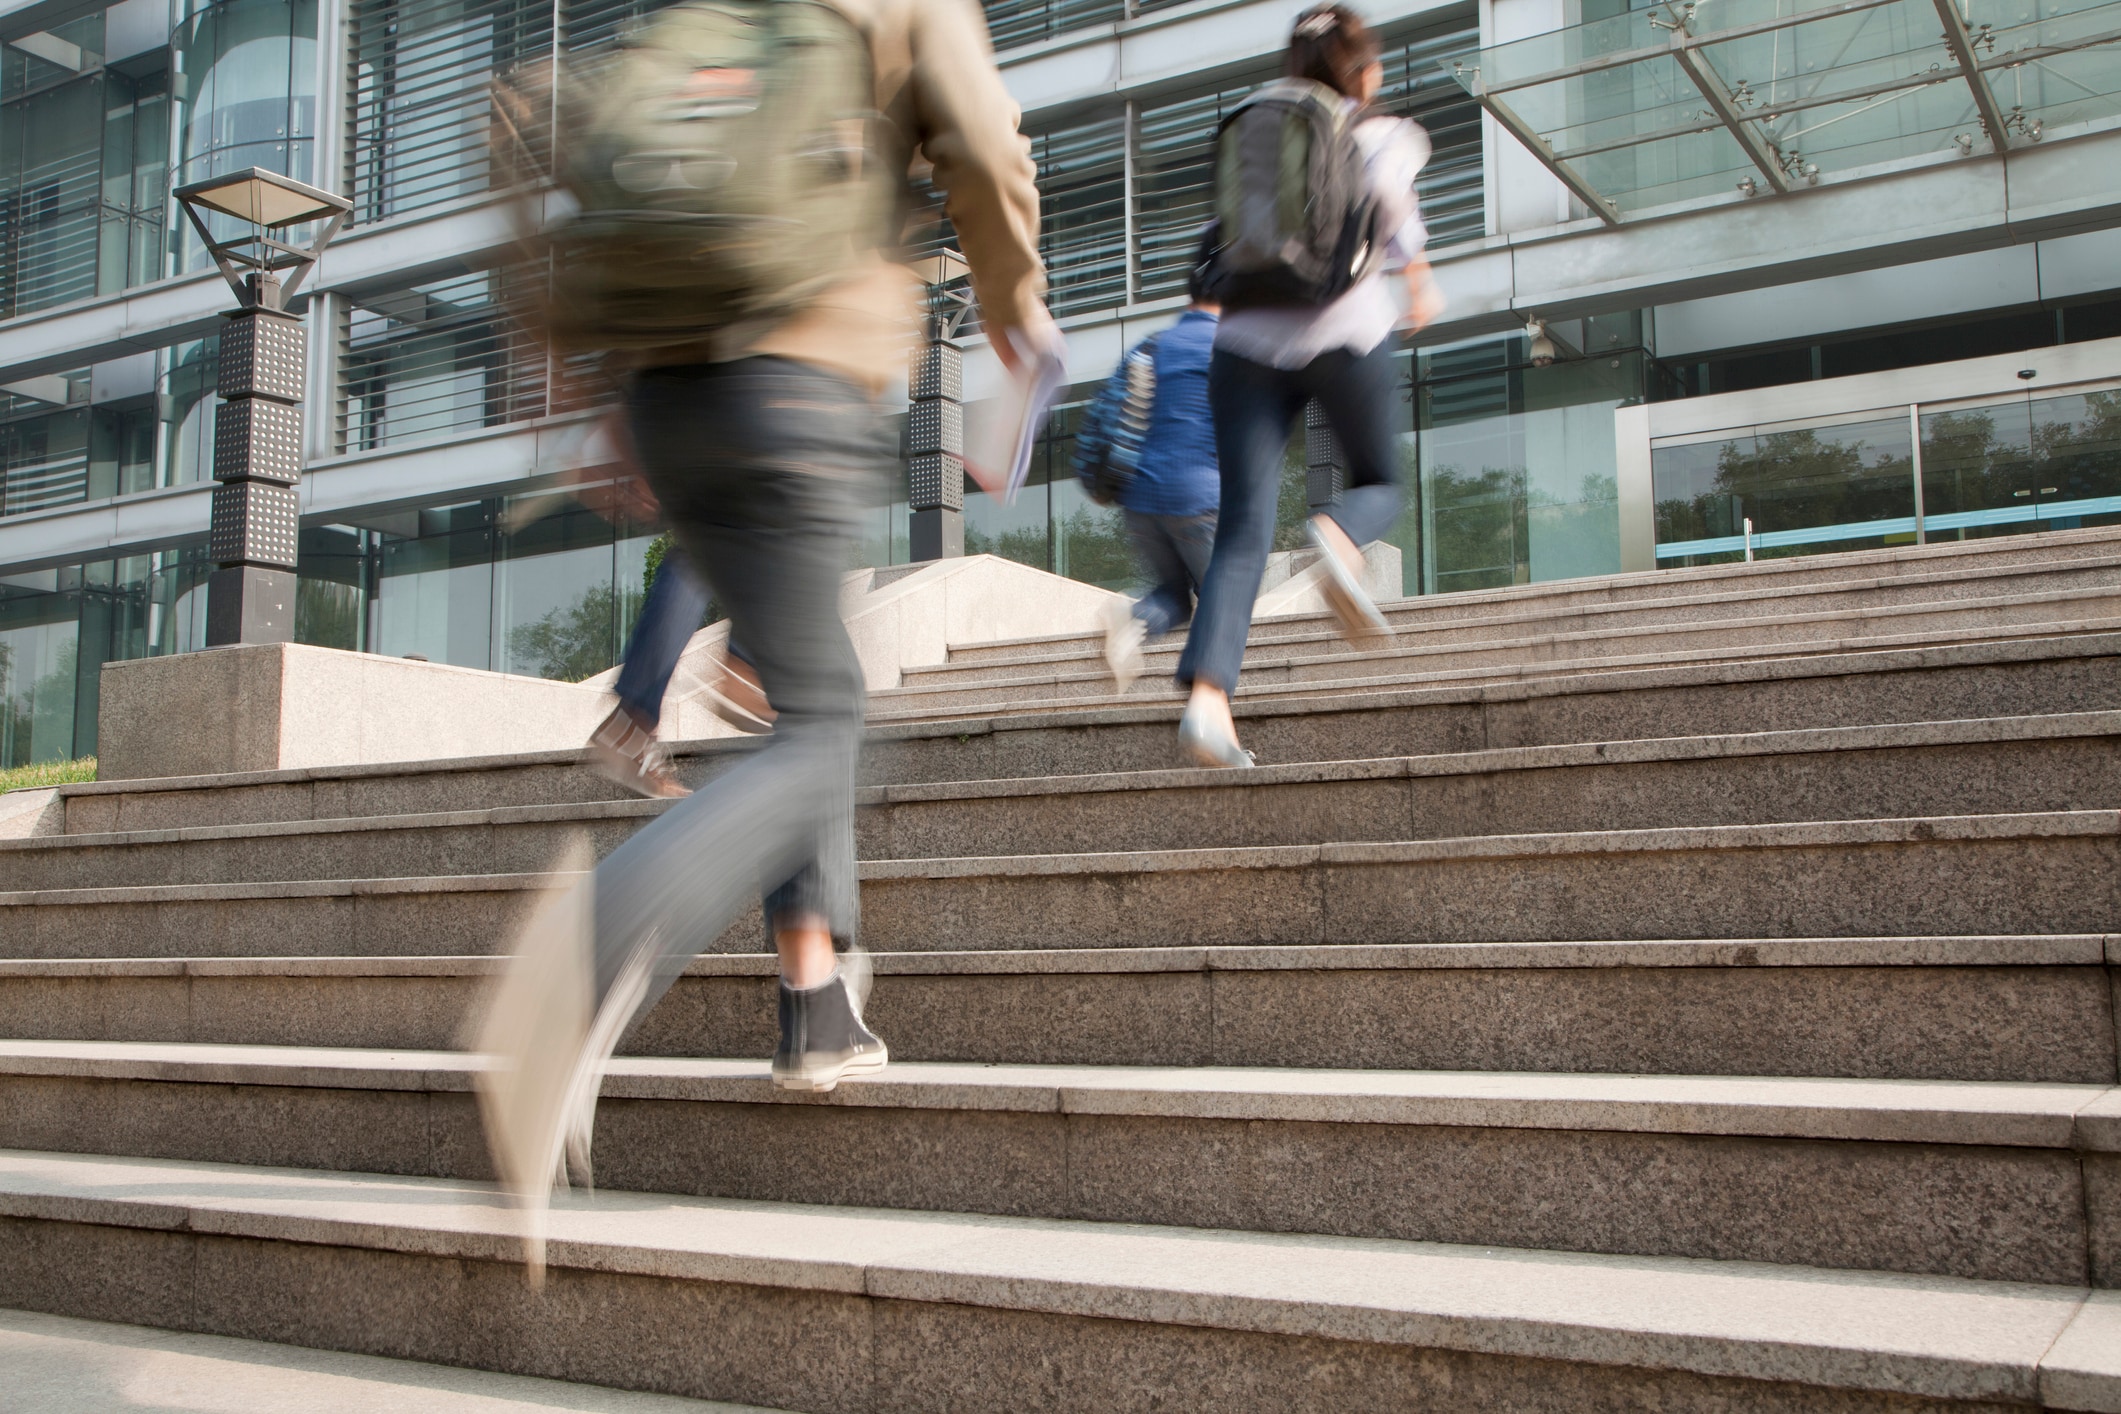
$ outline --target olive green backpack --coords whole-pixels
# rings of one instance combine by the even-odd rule
[[[888,239],[904,175],[879,154],[872,60],[864,37],[844,15],[820,0],[689,0],[653,15],[612,50],[563,66],[554,103],[552,180],[577,209],[543,225],[542,244],[551,256],[550,288],[541,315],[547,337],[562,351],[654,349],[691,343],[727,326],[794,311]],[[525,135],[510,116],[530,117],[541,105],[534,94],[497,92],[497,127],[520,144]]]

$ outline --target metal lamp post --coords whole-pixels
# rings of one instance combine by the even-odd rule
[[[217,391],[223,402],[216,415],[209,553],[217,568],[208,581],[207,645],[291,642],[294,625],[306,344],[302,322],[284,308],[351,209],[346,199],[255,166],[245,171],[185,184],[173,192],[239,301],[221,338]],[[207,212],[234,217],[249,224],[250,234],[234,240],[218,240],[208,227]],[[307,246],[289,245],[276,234],[316,220],[325,223]]]
[[[923,346],[916,355],[909,379],[908,449],[909,560],[916,562],[963,555],[964,453],[963,351],[956,338],[973,307],[968,265],[958,252],[945,250],[916,263],[929,292]]]

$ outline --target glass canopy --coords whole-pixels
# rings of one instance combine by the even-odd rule
[[[1472,96],[1608,224],[1647,209],[1733,191],[1760,196],[1863,175],[1929,155],[1971,156],[2039,142],[2121,118],[2121,0],[1671,0],[1661,4],[1484,49],[1445,65]]]

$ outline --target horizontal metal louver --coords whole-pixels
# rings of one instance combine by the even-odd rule
[[[1119,306],[1127,302],[1125,118],[1117,114],[1031,134],[1032,156],[1037,165],[1041,202],[1041,255],[1047,267],[1050,306],[1056,314]]]
[[[341,411],[342,445],[349,451],[365,450],[411,439],[527,420],[552,410],[547,388],[551,380],[544,353],[535,340],[509,318],[499,298],[503,280],[531,278],[527,273],[495,270],[425,284],[410,290],[358,297],[349,316],[342,346],[345,396]]]
[[[993,47],[998,51],[1034,42],[1054,35],[1123,19],[1127,12],[1124,0],[992,0],[984,6]]]

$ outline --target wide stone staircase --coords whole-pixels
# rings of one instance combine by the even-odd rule
[[[815,1098],[770,1089],[773,968],[753,917],[716,941],[622,1045],[597,1112],[597,1191],[558,1202],[547,1288],[525,1287],[510,1213],[493,1199],[460,1034],[479,987],[569,848],[607,850],[663,807],[613,795],[572,753],[70,786],[49,831],[0,846],[0,1125],[0,1306],[808,1411],[1143,1410],[2121,1410],[2121,1118],[2114,974],[2121,938],[2121,530],[2084,532],[1532,586],[1389,605],[1398,637],[1355,652],[1314,615],[1258,623],[1237,712],[1255,771],[1181,769],[1166,643],[1133,694],[1113,697],[1092,637],[970,644],[875,696],[860,825],[865,941],[879,956],[870,1019],[895,1054],[883,1076]],[[715,741],[682,758],[700,780],[749,747]]]

